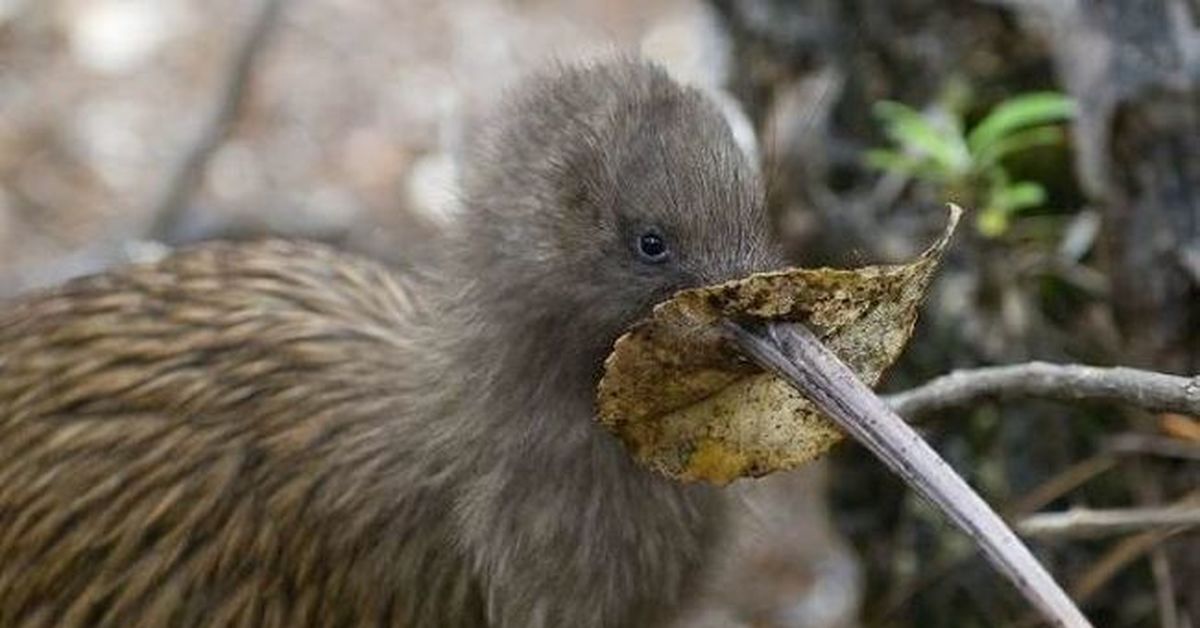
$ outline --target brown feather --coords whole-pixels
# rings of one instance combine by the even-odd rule
[[[640,468],[593,420],[593,393],[602,359],[618,334],[658,299],[678,288],[775,264],[756,179],[713,106],[646,63],[619,60],[587,68],[568,68],[530,84],[494,122],[464,180],[470,215],[439,256],[401,274],[318,245],[277,241],[204,245],[151,264],[123,268],[22,299],[0,313],[0,626],[208,626],[607,627],[656,625],[687,601],[720,526],[716,496],[706,488],[679,486]],[[634,257],[629,239],[648,222],[665,230],[677,254],[670,264],[648,267]]]

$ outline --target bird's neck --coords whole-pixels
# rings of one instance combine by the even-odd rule
[[[640,466],[618,440],[594,420],[594,390],[604,353],[573,338],[567,321],[536,317],[474,323],[494,333],[465,333],[459,359],[472,361],[474,382],[464,382],[464,390],[472,396],[471,410],[462,414],[473,467],[456,504],[457,523],[493,599],[510,601],[552,599],[535,621],[519,606],[501,608],[499,617],[516,625],[647,625],[683,599],[699,573],[719,527],[719,499],[709,487],[680,485]]]
[[[494,295],[480,297],[493,286],[463,284],[448,302],[445,318],[453,321],[452,352],[459,365],[455,372],[470,374],[451,383],[459,392],[462,411],[455,418],[460,437],[471,444],[479,474],[522,482],[531,474],[594,485],[623,485],[611,494],[622,495],[630,485],[637,485],[638,491],[676,495],[681,487],[641,467],[618,440],[595,420],[595,392],[611,341],[577,327],[578,316],[548,307],[526,307],[519,305],[519,294],[505,305]]]
[[[454,343],[453,353],[469,377],[459,383],[474,400],[475,412],[469,413],[479,423],[470,427],[481,430],[491,442],[521,448],[527,455],[538,456],[542,447],[556,452],[571,446],[590,447],[592,440],[611,440],[594,421],[594,396],[607,348],[578,329],[571,314],[542,306],[520,304],[519,295],[510,295],[508,301],[494,294],[494,287],[477,282],[462,289],[445,316],[459,328],[450,341]]]

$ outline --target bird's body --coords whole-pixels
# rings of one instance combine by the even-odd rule
[[[0,626],[172,626],[641,627],[668,619],[693,590],[720,525],[718,497],[706,487],[678,485],[638,467],[616,441],[592,422],[594,388],[604,355],[617,335],[671,290],[774,264],[753,176],[713,108],[648,65],[620,61],[587,69],[567,70],[533,84],[512,107],[541,106],[536,117],[498,122],[463,179],[470,214],[439,256],[401,274],[318,245],[277,241],[203,245],[159,261],[75,281],[0,309]],[[674,245],[669,263],[655,257],[650,232]],[[487,161],[502,146],[504,166]]]

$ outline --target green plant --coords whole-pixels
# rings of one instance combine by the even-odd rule
[[[976,226],[984,236],[995,237],[1005,233],[1012,218],[1020,212],[1045,204],[1046,192],[1042,185],[1033,181],[1014,181],[1004,166],[1004,159],[1016,153],[1033,147],[1063,144],[1065,132],[1060,123],[1073,117],[1076,103],[1058,92],[1033,92],[1014,96],[999,104],[967,131],[960,114],[947,108],[932,114],[924,114],[900,102],[882,101],[876,104],[875,113],[883,125],[884,132],[896,147],[869,150],[866,157],[869,165],[888,171],[898,172],[941,186],[944,192],[965,205],[978,207]]]

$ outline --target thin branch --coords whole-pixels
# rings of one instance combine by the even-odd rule
[[[745,326],[727,320],[725,328],[732,342],[742,353],[796,388],[844,430],[873,453],[920,495],[936,506],[978,545],[988,560],[1055,626],[1079,628],[1092,626],[1058,584],[994,510],[924,441],[803,325],[787,323],[769,323],[758,326]]]
[[[1111,456],[1103,454],[1094,456],[1071,466],[1045,481],[1001,511],[1005,519],[1010,521],[1030,514],[1079,487],[1115,466],[1117,460]],[[880,614],[880,621],[870,623],[886,623],[918,595],[940,582],[976,555],[973,551],[962,550],[940,559],[922,573],[917,579],[890,596]]]
[[[969,404],[983,398],[1037,397],[1067,401],[1118,401],[1134,405],[1150,411],[1171,412],[1200,416],[1200,376],[1190,378],[1122,367],[1104,368],[1076,365],[1061,365],[1037,362],[1023,364],[956,371],[908,391],[886,396],[885,399],[896,412],[910,418],[935,411]]]
[[[217,99],[194,140],[190,143],[171,172],[164,177],[165,184],[151,211],[151,222],[146,233],[146,239],[165,241],[184,219],[190,198],[204,168],[210,157],[226,138],[242,110],[255,62],[277,24],[286,0],[263,0],[262,5],[240,41],[224,74],[224,82],[219,90]]]
[[[1038,510],[1088,482],[1097,476],[1113,468],[1116,464],[1116,459],[1108,455],[1096,455],[1073,465],[1040,484],[1019,499],[1009,508],[1003,511],[1007,519],[1012,519],[1033,514]]]
[[[1060,538],[1098,537],[1161,528],[1189,527],[1200,524],[1200,507],[1167,507],[1156,508],[1113,509],[1109,510],[1074,509],[1061,512],[1041,513],[1027,517],[1019,522],[1016,527],[1018,532],[1027,537]]]
[[[1200,461],[1200,444],[1184,440],[1146,434],[1128,433],[1114,436],[1106,441],[1104,446],[1106,451],[1116,455],[1144,455],[1187,460]]]
[[[1114,577],[1131,564],[1169,539],[1185,531],[1183,527],[1152,530],[1137,534],[1124,539],[1107,552],[1081,577],[1071,586],[1072,594],[1083,603],[1091,598]]]
[[[1175,601],[1177,589],[1166,549],[1161,544],[1151,550],[1148,557],[1153,577],[1160,628],[1179,628],[1180,617],[1178,606]],[[1135,460],[1129,477],[1140,502],[1152,506],[1161,506],[1164,491],[1160,478],[1154,477],[1149,471],[1149,466],[1142,460]],[[1159,421],[1170,424],[1172,416],[1190,424],[1190,420],[1179,415],[1167,414]]]
[[[1173,537],[1187,529],[1182,527],[1160,529],[1139,533],[1123,539],[1101,556],[1071,587],[1071,596],[1081,604],[1085,604],[1116,576],[1139,559]],[[1013,625],[1019,628],[1027,628],[1043,625],[1042,619],[1031,613]]]
[[[1144,555],[1151,552],[1169,539],[1188,530],[1190,526],[1178,526],[1167,528],[1157,528],[1137,533],[1122,539],[1107,551],[1084,572],[1071,586],[1071,595],[1081,604],[1085,604],[1113,578]],[[1180,499],[1174,501],[1171,507],[1180,508],[1196,506],[1200,501],[1200,491],[1192,491]],[[1040,618],[1030,614],[1014,625],[1022,628],[1041,624]]]
[[[1150,553],[1151,568],[1155,582],[1155,591],[1161,628],[1178,628],[1180,624],[1179,611],[1175,602],[1177,587],[1174,582],[1174,578],[1171,572],[1171,565],[1164,548],[1160,545],[1153,548]]]

